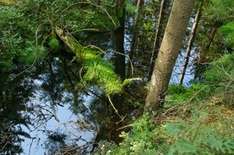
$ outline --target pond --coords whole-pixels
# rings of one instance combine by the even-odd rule
[[[11,95],[12,98],[20,103],[26,102],[26,105],[20,110],[15,109],[15,113],[20,113],[19,115],[27,118],[28,122],[23,125],[18,125],[21,123],[15,123],[13,129],[18,128],[25,133],[20,136],[21,140],[16,141],[23,149],[22,155],[50,155],[68,152],[80,154],[89,154],[93,149],[98,132],[100,128],[91,111],[91,105],[96,96],[88,93],[80,92],[76,88],[74,83],[78,82],[79,77],[74,76],[73,73],[79,71],[79,67],[72,65],[60,56],[53,56],[35,66],[30,66],[23,77],[19,80],[17,76],[13,75],[16,80],[12,80],[15,88],[18,84],[23,86],[19,90],[12,88],[18,96]],[[106,35],[108,36],[89,39],[100,47],[104,47],[107,53],[105,58],[109,59],[113,53],[112,54],[113,48],[111,41],[109,41],[110,35]],[[170,83],[175,84],[179,83],[179,80],[184,60],[185,54],[184,50],[182,49],[174,68]],[[185,86],[190,86],[190,81],[194,79],[194,73],[193,71],[194,67],[193,63],[196,57],[196,50],[195,47],[192,51],[192,56],[189,63],[184,81]],[[131,37],[128,33],[125,36],[125,49],[129,50]],[[22,96],[22,101],[16,98]],[[97,92],[98,92],[96,88],[90,88]],[[27,94],[23,94],[28,91],[30,92]],[[67,71],[68,67],[71,71]]]

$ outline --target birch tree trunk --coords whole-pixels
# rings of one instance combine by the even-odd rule
[[[184,35],[186,30],[190,15],[191,15],[193,7],[195,0],[174,0],[171,13],[166,27],[164,36],[161,45],[159,52],[158,57],[156,60],[149,88],[148,94],[146,98],[145,111],[151,112],[152,113],[158,109],[159,107],[163,105],[163,104],[168,87],[169,82],[176,59],[179,53],[180,48],[181,48]]]

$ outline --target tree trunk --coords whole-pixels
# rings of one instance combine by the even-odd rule
[[[168,18],[167,17],[168,13],[167,13],[169,9],[170,3],[171,0],[161,0],[160,8],[158,16],[158,19],[156,23],[156,29],[154,43],[152,52],[150,62],[150,66],[148,75],[148,79],[150,80],[154,67],[156,57],[157,59],[157,53],[158,55],[159,48],[161,41],[161,39],[165,29],[164,29],[163,25],[165,24],[163,23],[166,23]]]
[[[131,48],[129,54],[130,61],[134,60],[133,59],[133,58],[135,51],[136,47],[139,34],[139,28],[141,20],[141,18],[140,18],[142,14],[141,14],[143,10],[144,2],[144,0],[137,0],[137,12],[136,14],[134,22],[135,20],[135,22],[133,26],[132,39],[131,44]],[[132,72],[130,71],[132,70],[131,66],[131,62],[129,62],[128,65],[128,76],[130,76]]]
[[[209,61],[207,57],[207,54],[210,49],[210,47],[212,44],[215,38],[215,36],[218,30],[218,26],[217,25],[213,25],[215,26],[212,26],[210,31],[207,33],[209,33],[208,36],[208,42],[206,46],[201,48],[199,51],[199,55],[198,59],[196,63],[195,78],[196,79],[201,80],[203,77],[204,72],[207,66],[208,61]]]
[[[153,74],[152,74],[150,86],[148,94],[146,98],[145,111],[152,112],[156,110],[163,104],[167,90],[169,82],[175,62],[179,53],[180,47],[181,49],[183,39],[187,26],[188,21],[192,11],[194,3],[195,0],[174,0],[171,13],[167,24],[165,32],[159,52],[158,57],[155,64]]]
[[[184,84],[183,83],[183,82],[186,72],[188,66],[191,53],[191,51],[194,40],[196,33],[197,27],[200,19],[203,3],[203,1],[202,1],[198,9],[194,20],[194,24],[193,24],[191,32],[188,43],[187,47],[186,52],[185,62],[183,67],[181,76],[180,81],[180,85]]]
[[[115,71],[121,78],[123,81],[125,78],[125,57],[124,42],[125,24],[125,11],[124,0],[118,0],[117,3],[117,15],[119,15],[118,19],[119,21],[119,26],[114,32],[115,42],[115,46],[116,50],[115,57],[114,61]]]
[[[216,33],[218,29],[218,28],[219,27],[215,26],[213,27],[212,28],[212,29],[208,38],[209,38],[209,41],[206,47],[206,50],[210,50],[209,49],[215,37]]]

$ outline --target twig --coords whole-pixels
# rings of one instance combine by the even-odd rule
[[[116,28],[117,25],[112,17],[105,8],[102,7],[98,5],[88,2],[78,2],[76,3],[75,3],[69,6],[60,12],[61,15],[65,13],[64,12],[77,5],[80,5],[85,4],[93,6],[102,10],[108,17]]]
[[[133,124],[130,124],[123,126],[115,130],[118,131],[126,128],[133,127]]]
[[[118,111],[111,100],[110,96],[108,94],[107,97],[111,105],[118,117],[122,120],[125,118],[121,116],[118,112]]]
[[[129,56],[125,54],[121,53],[117,51],[113,51],[114,53],[127,57],[128,61],[129,60],[131,68],[131,73],[133,76],[134,72],[134,69],[133,64]]]

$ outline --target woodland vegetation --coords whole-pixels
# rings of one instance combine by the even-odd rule
[[[102,155],[234,155],[234,0],[228,0],[0,0],[0,155],[29,154],[38,155],[39,149],[33,149],[33,144],[41,144],[40,137],[35,137],[31,133],[42,131],[43,135],[47,137],[42,150],[44,155],[84,155],[89,154]],[[52,120],[59,122],[56,109],[67,107],[77,118],[75,123],[77,130],[70,134],[45,129],[41,127]],[[88,131],[94,134],[91,140],[83,135],[71,142],[66,139],[73,135],[78,135],[80,131]],[[65,120],[68,124],[72,120]],[[69,114],[62,112],[64,116]]]

